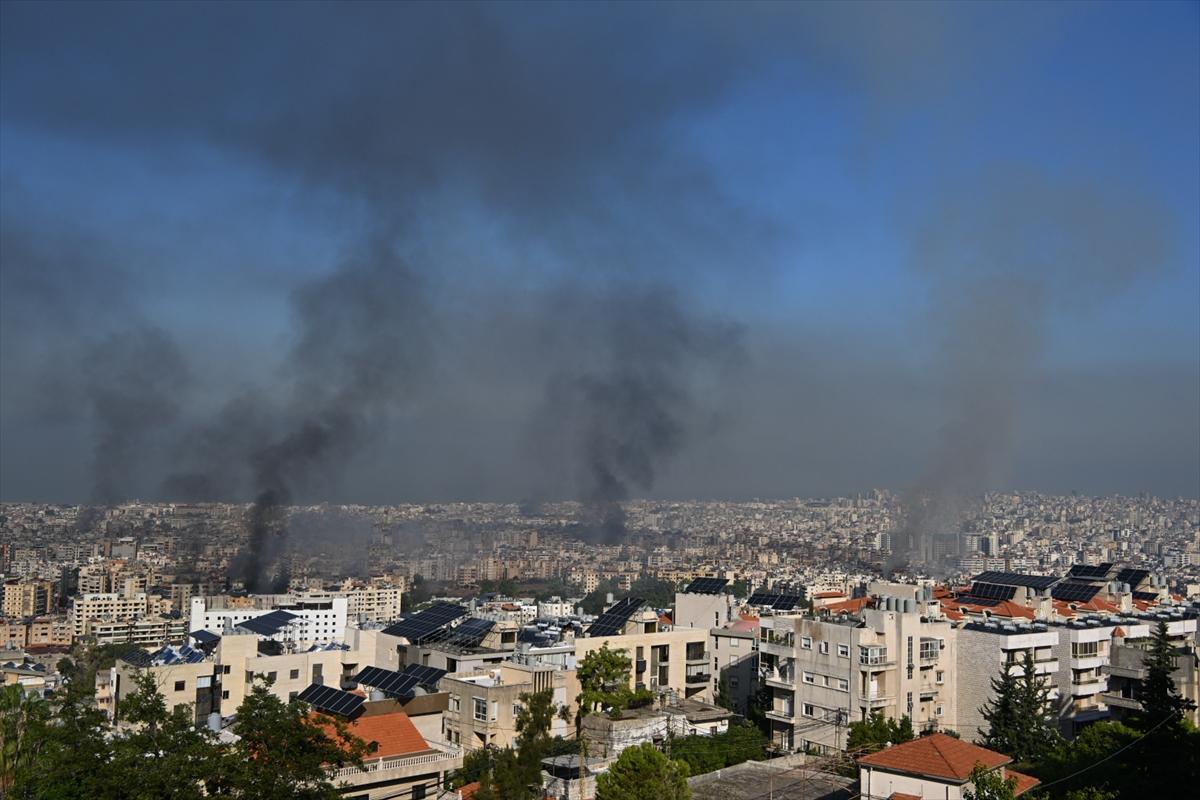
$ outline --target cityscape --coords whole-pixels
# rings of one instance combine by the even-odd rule
[[[0,33],[0,800],[1103,800],[1200,794],[1200,5],[1193,0],[620,2],[198,2],[2,0]]]

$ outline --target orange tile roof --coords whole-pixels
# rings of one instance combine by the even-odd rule
[[[894,792],[889,796],[888,800],[922,800],[921,796],[917,795],[898,792]]]
[[[1016,778],[1017,782],[1014,788],[1014,796],[1019,796],[1033,788],[1041,783],[1040,779],[1007,768],[1006,773],[1006,777]]]
[[[834,613],[839,612],[845,612],[856,613],[860,611],[871,603],[871,598],[865,597],[861,598],[856,598],[823,606],[817,610]]]
[[[474,797],[475,793],[481,789],[482,785],[480,781],[474,781],[476,782],[469,783],[459,788],[458,792],[461,800],[470,800]]]
[[[365,758],[369,760],[399,755],[414,754],[427,752],[432,750],[404,711],[397,711],[388,713],[360,717],[348,724],[351,733],[369,744],[374,742],[376,746]],[[320,718],[315,716],[320,726],[329,734],[333,734],[333,726],[320,723]]]
[[[988,770],[1011,762],[1011,758],[1005,755],[941,733],[935,733],[911,741],[896,745],[858,759],[858,764],[882,769],[955,781],[959,783],[965,782],[977,763],[982,763]]]
[[[813,594],[814,599],[821,599],[837,597],[845,597],[847,593],[840,591],[826,591]]]

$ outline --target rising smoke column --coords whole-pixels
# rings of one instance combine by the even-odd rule
[[[1136,282],[1162,269],[1168,254],[1167,214],[1125,182],[1114,179],[1105,182],[1081,181],[1015,167],[989,171],[964,184],[949,188],[914,238],[913,267],[929,286],[930,330],[935,338],[935,382],[944,400],[945,420],[919,484],[906,496],[907,515],[893,538],[894,566],[907,561],[930,569],[930,534],[955,532],[982,494],[1001,478],[1014,437],[1021,396],[1041,362],[1048,330],[1057,314],[1069,314],[1117,297]]]
[[[302,287],[292,299],[297,321],[297,338],[285,368],[292,395],[281,432],[249,455],[255,495],[247,520],[248,535],[245,547],[231,563],[231,576],[241,580],[250,592],[284,591],[288,583],[287,507],[294,497],[312,489],[314,482],[336,483],[336,474],[367,441],[368,432],[377,435],[386,427],[389,413],[407,397],[411,385],[419,379],[425,360],[429,319],[421,283],[386,242],[376,240],[370,248],[332,274]]]
[[[621,504],[635,491],[647,492],[653,489],[657,475],[682,450],[703,424],[706,408],[700,388],[706,375],[720,377],[741,359],[740,329],[725,321],[684,309],[677,294],[659,287],[615,286],[590,305],[578,298],[561,306],[573,320],[571,335],[581,341],[572,366],[552,372],[545,390],[545,399],[539,415],[538,439],[558,441],[558,453],[574,476],[578,500],[584,505],[583,534],[590,541],[607,544],[619,543],[625,535],[625,514]]]

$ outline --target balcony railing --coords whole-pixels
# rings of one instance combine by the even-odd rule
[[[433,764],[441,761],[452,760],[462,755],[462,749],[458,746],[441,744],[436,745],[430,744],[436,752],[408,756],[402,755],[365,762],[362,768],[354,766],[344,767],[330,771],[331,778],[340,779],[362,777],[375,773]]]
[[[708,683],[711,677],[710,673],[705,672],[703,673],[688,673],[685,677],[686,683],[693,684]]]
[[[859,659],[860,665],[871,666],[877,666],[889,664],[893,661],[889,656],[886,650],[872,651],[860,650]]]

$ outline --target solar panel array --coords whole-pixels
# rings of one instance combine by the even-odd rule
[[[642,598],[628,597],[616,603],[593,622],[587,631],[587,636],[609,636],[621,633],[629,619],[644,602]]]
[[[1014,598],[1017,590],[1017,586],[994,584],[977,581],[974,582],[970,591],[971,597],[1001,600],[1010,600]]]
[[[781,611],[791,610],[804,603],[802,596],[794,594],[757,591],[749,598],[748,605],[767,607]]]
[[[437,629],[430,634],[419,639],[419,644],[441,643],[460,648],[471,648],[478,647],[491,629],[495,625],[495,621],[478,618],[471,618],[457,626]]]
[[[237,627],[245,629],[264,636],[273,636],[288,624],[301,617],[282,610],[276,610],[263,615],[252,618],[238,624]]]
[[[1071,602],[1089,602],[1100,591],[1101,587],[1085,583],[1063,582],[1053,588],[1051,594],[1054,599]]]
[[[973,580],[980,582],[1010,586],[1020,586],[1042,590],[1050,587],[1060,580],[1057,576],[1039,576],[1010,572],[986,571],[975,576]]]
[[[414,696],[414,689],[420,683],[417,676],[376,667],[366,667],[355,677],[354,681],[360,685],[379,690],[392,696],[408,698]]]
[[[729,580],[722,578],[702,577],[692,580],[684,590],[684,593],[713,594],[720,594]]]
[[[448,603],[437,603],[431,607],[408,617],[384,629],[384,633],[409,639],[414,642],[466,614],[468,610],[460,605]]]
[[[999,599],[968,595],[962,595],[955,599],[959,604],[963,604],[984,607],[990,607],[998,605],[1003,601]]]
[[[1128,584],[1131,588],[1135,588],[1145,580],[1150,575],[1149,570],[1133,568],[1124,568],[1118,572],[1116,579],[1121,582]]]
[[[1114,565],[1110,562],[1106,562],[1098,565],[1074,564],[1068,572],[1068,577],[1075,577],[1089,579],[1105,579]]]
[[[1158,599],[1158,592],[1152,592],[1136,591],[1132,593],[1133,599],[1147,601],[1153,601]]]
[[[349,718],[353,717],[362,710],[365,699],[361,696],[318,684],[312,684],[298,695],[298,699],[305,701],[319,711]]]
[[[191,632],[189,636],[197,642],[202,645],[215,643],[220,640],[220,636],[203,629]]]
[[[447,670],[416,664],[410,664],[405,667],[404,674],[416,677],[419,684],[430,688],[435,688],[438,681],[447,674]]]

